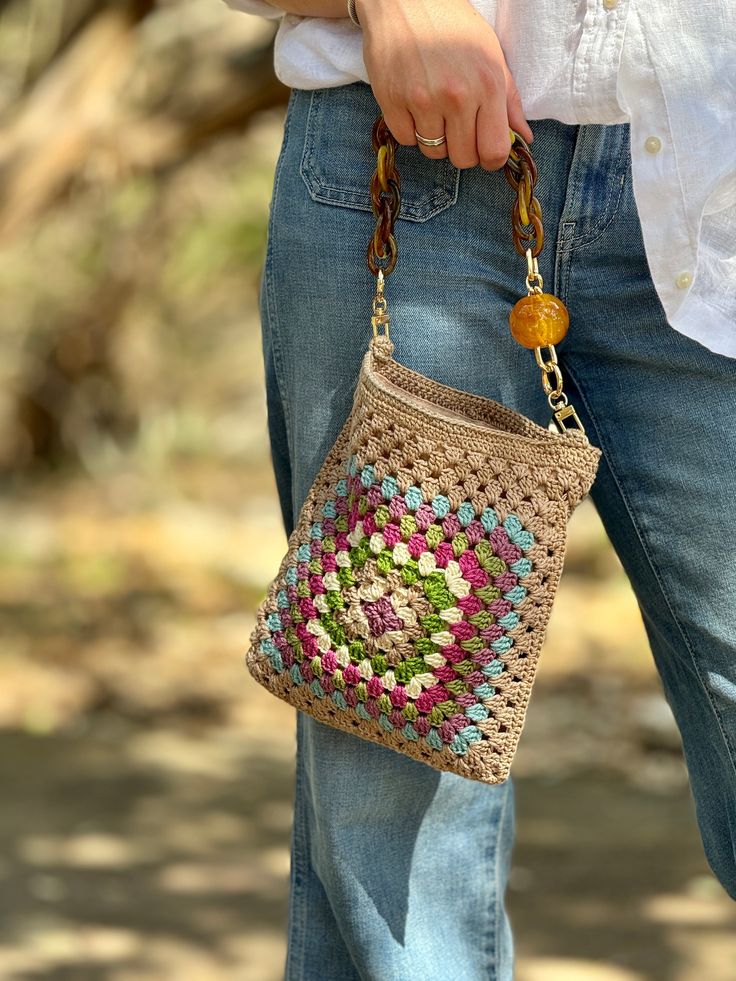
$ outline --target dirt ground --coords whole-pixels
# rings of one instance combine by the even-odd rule
[[[4,735],[0,755],[5,801],[0,816],[3,847],[0,944],[0,975],[7,979],[70,981],[279,981],[283,961],[293,769],[293,730],[290,709],[263,704],[283,737],[277,745],[263,743],[244,726],[211,726],[203,723],[145,726],[105,713],[60,736],[48,737],[17,733]],[[707,869],[697,836],[689,796],[675,753],[663,760],[670,778],[656,789],[597,768],[546,777],[531,766],[516,779],[517,835],[509,902],[517,947],[519,981],[731,981],[736,975],[736,915],[731,902]],[[532,724],[524,752],[528,758],[546,726]],[[245,679],[242,696],[250,706],[264,701]],[[539,715],[544,701],[558,697],[553,686],[537,690]],[[570,711],[576,696],[565,694]]]

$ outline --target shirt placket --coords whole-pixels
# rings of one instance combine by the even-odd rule
[[[617,97],[617,79],[630,0],[587,0],[575,60],[572,78],[572,97],[576,115],[580,123],[595,123],[604,118],[612,123],[626,122],[627,117],[620,107]]]
[[[694,281],[697,252],[697,236],[691,229],[665,100],[650,50],[634,9],[627,30],[626,44],[619,71],[619,101],[631,114],[630,134],[633,184],[646,253],[653,279],[667,315],[670,320],[685,298]]]

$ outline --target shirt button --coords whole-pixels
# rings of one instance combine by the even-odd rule
[[[651,136],[646,139],[644,144],[646,151],[650,153],[655,154],[661,150],[662,146],[661,140],[655,136]]]
[[[603,6],[608,10],[612,10],[616,8],[618,4],[618,0],[603,0]]]
[[[677,288],[682,289],[686,289],[691,285],[692,281],[692,274],[688,271],[684,271],[679,273],[675,281]]]

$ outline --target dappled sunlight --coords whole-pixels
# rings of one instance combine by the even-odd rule
[[[41,866],[65,866],[92,869],[110,869],[121,868],[150,860],[153,854],[152,849],[141,843],[136,843],[122,837],[102,833],[89,832],[63,836],[33,835],[19,841],[18,856],[30,865]]]
[[[714,886],[712,879],[702,877],[693,881],[694,891],[689,888],[685,896],[680,894],[653,896],[642,904],[642,915],[649,921],[679,928],[717,926],[728,926],[733,924],[733,910],[731,904],[720,889]]]
[[[568,959],[538,958],[532,958],[524,966],[519,973],[519,981],[645,981],[644,975],[626,969],[589,961],[580,961]]]

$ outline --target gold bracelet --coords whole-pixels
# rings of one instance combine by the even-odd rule
[[[348,15],[350,19],[356,26],[361,27],[361,25],[357,15],[356,6],[356,0],[347,0],[347,5]]]

